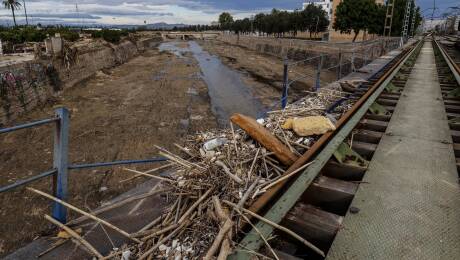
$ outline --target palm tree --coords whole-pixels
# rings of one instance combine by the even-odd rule
[[[20,9],[21,5],[21,3],[16,0],[3,0],[3,4],[6,9],[11,9],[12,11],[13,18],[15,26],[17,26],[16,20],[15,17],[15,10],[16,10]]]

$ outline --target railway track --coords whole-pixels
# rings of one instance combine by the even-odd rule
[[[436,67],[439,81],[441,86],[441,90],[443,95],[443,101],[445,109],[449,122],[449,126],[452,138],[456,160],[457,170],[460,174],[460,66],[460,51],[456,50],[453,45],[446,45],[437,40],[433,39],[433,43],[435,54]]]
[[[260,222],[243,238],[235,255],[234,259],[246,259],[251,254],[260,250],[266,255],[271,255],[265,246],[261,235],[272,238],[270,245],[281,259],[324,259],[337,233],[341,229],[344,216],[348,213],[357,213],[359,209],[350,206],[359,185],[367,185],[361,182],[366,172],[367,163],[371,160],[380,140],[384,135],[394,110],[420,50],[423,44],[423,39],[400,54],[369,80],[353,90],[348,90],[351,98],[357,100],[353,108],[344,115],[338,122],[338,129],[332,134],[324,134],[307,153],[300,160],[300,165],[310,161],[311,165],[301,174],[294,179],[281,184],[268,192],[252,205],[251,210],[259,212],[267,219],[281,224],[315,245],[318,249],[311,249],[284,233],[273,230],[272,226],[265,223]],[[338,162],[341,156],[347,157],[347,163]],[[458,99],[459,109],[460,114],[460,99]],[[458,136],[460,142],[460,130]],[[460,157],[460,147],[458,152]]]
[[[460,36],[442,36],[444,37],[439,37],[436,41],[436,43],[440,45],[443,49],[449,58],[457,68],[458,70],[460,67]]]

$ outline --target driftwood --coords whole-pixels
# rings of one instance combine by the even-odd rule
[[[311,249],[320,255],[324,257],[325,257],[325,255],[323,251],[312,244],[292,231],[288,229],[261,216],[252,212],[252,211],[242,208],[238,209],[236,204],[233,203],[225,200],[223,202],[228,205],[234,207],[232,208],[240,210],[266,223],[277,229],[282,231],[288,234],[294,238],[298,240]]]
[[[162,239],[159,241],[151,248],[142,255],[139,259],[140,260],[147,258],[150,254],[156,250],[162,244],[169,239],[174,236],[178,233],[185,227],[189,225],[196,214],[195,212],[191,217],[192,218],[188,219],[185,221],[177,228],[167,236]]]
[[[297,156],[288,149],[284,144],[265,128],[252,118],[239,114],[235,114],[231,117],[231,121],[239,126],[247,132],[252,138],[256,140],[266,148],[274,153],[277,158],[285,165],[291,165],[297,160]]]
[[[75,211],[92,219],[108,227],[126,237],[136,242],[136,243],[140,243],[141,241],[135,238],[131,237],[128,233],[113,225],[104,220],[101,219],[78,208],[74,206],[55,197],[41,191],[28,187],[27,189],[33,192],[52,200],[66,207]]]
[[[232,174],[227,166],[223,162],[218,160],[218,161],[214,162],[219,166],[222,167],[222,168],[227,175],[233,180],[239,184],[243,184],[244,183],[243,180],[236,175]]]
[[[226,234],[230,231],[233,225],[233,221],[230,220],[230,218],[227,218],[227,219],[217,235],[213,243],[209,249],[206,255],[203,259],[208,260],[212,259],[212,258],[219,248],[222,242],[225,238]]]
[[[231,244],[229,239],[227,237],[222,243],[219,255],[218,254],[217,260],[226,260],[228,256],[231,252]]]
[[[100,259],[103,258],[103,255],[98,252],[93,246],[79,235],[73,230],[48,215],[44,215],[45,219],[52,223],[56,225],[67,232],[70,236],[77,240],[84,246],[95,256]]]
[[[267,240],[261,233],[255,225],[253,225],[249,218],[243,215],[239,209],[235,208],[236,211],[243,217],[245,221],[251,225],[253,229],[257,232],[264,242],[269,250],[270,250],[272,254],[275,258],[275,259],[279,260],[279,258],[270,245]]]
[[[92,211],[91,214],[95,216],[115,208],[118,208],[131,202],[142,199],[152,196],[157,195],[160,193],[166,192],[170,190],[171,189],[159,189],[161,190],[156,190],[146,193],[135,196],[132,196],[108,206],[103,207],[99,209]],[[88,219],[90,217],[86,216],[81,217],[73,220],[65,224],[67,225],[76,225]]]
[[[135,173],[138,175],[146,176],[149,177],[163,181],[169,182],[173,182],[173,180],[159,176],[149,174],[139,171],[127,168],[124,168],[124,170]]]

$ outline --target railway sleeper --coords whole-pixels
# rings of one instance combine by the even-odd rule
[[[386,122],[390,121],[391,117],[391,114],[387,115],[382,115],[367,113],[364,117],[364,119],[374,120],[378,121],[382,121]]]
[[[360,132],[354,134],[353,137],[353,141],[356,141],[369,143],[374,144],[378,144],[384,133],[370,130],[363,129],[359,131]]]
[[[352,147],[351,148],[356,152],[366,159],[369,160],[371,159],[377,147],[377,144],[364,142],[357,141],[353,141]]]
[[[344,218],[367,169],[367,167],[352,163],[339,163],[333,155],[322,169],[319,176],[314,180],[294,206],[288,212],[280,224],[294,232],[324,251],[327,252],[342,224]],[[390,113],[385,115],[366,113],[355,128],[356,132],[348,137],[352,140],[352,149],[365,159],[370,160],[386,130],[398,100],[412,68],[410,67],[401,74],[402,80],[395,81],[397,93],[384,91],[377,101],[382,106]],[[275,230],[275,238],[271,244],[279,254],[280,259],[323,259],[317,254],[287,235]],[[371,84],[365,84],[369,87],[353,88],[349,87],[345,90],[358,94],[363,94],[367,91]],[[369,80],[370,83],[377,82],[377,78]],[[388,68],[392,67],[393,61]]]
[[[388,125],[388,122],[384,121],[375,120],[371,119],[364,119],[360,121],[358,125],[359,128],[364,129],[371,130],[379,132],[385,132],[386,129]]]
[[[392,100],[398,100],[400,98],[401,94],[399,93],[384,93],[380,95],[380,98]]]
[[[332,159],[328,161],[328,162],[325,166],[322,171],[322,174],[325,176],[342,180],[347,181],[361,181],[367,169],[367,167],[357,166],[359,165],[345,164],[341,164]]]
[[[345,181],[321,175],[309,187],[302,196],[301,201],[321,208],[329,212],[340,215],[345,215],[352,200],[358,188],[358,184],[353,182]]]
[[[460,106],[454,105],[445,105],[445,108],[446,112],[451,113],[460,113]]]
[[[315,244],[319,248],[326,251],[332,242],[336,234],[340,228],[343,221],[343,217],[336,214],[325,211],[312,205],[301,202],[298,202],[288,213],[281,223],[281,225],[286,227],[306,239],[310,242]]]

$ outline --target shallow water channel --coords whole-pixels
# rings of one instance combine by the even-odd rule
[[[262,117],[266,109],[258,99],[252,94],[249,86],[245,85],[241,77],[241,73],[230,68],[223,64],[219,58],[204,51],[198,43],[194,41],[189,41],[187,46],[182,42],[167,42],[163,43],[158,47],[160,51],[169,51],[180,57],[187,58],[182,55],[186,52],[191,52],[196,60],[199,64],[201,71],[201,76],[206,83],[208,88],[208,92],[210,97],[212,110],[218,119],[219,125],[223,126],[228,124],[229,117],[234,113],[239,113],[251,116],[257,118]]]

